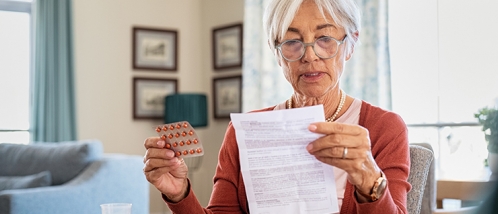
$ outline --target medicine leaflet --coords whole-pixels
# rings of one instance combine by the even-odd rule
[[[235,129],[239,149],[241,169],[251,213],[261,214],[280,213],[303,213],[314,214],[339,213],[333,167],[320,162],[313,156],[309,154],[305,147],[311,142],[321,136],[308,130],[309,123],[324,121],[323,105],[309,107],[272,111],[242,114],[231,114],[232,123]]]

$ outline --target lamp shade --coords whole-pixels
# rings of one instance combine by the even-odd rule
[[[208,122],[207,109],[207,99],[205,94],[199,94],[190,93],[186,94],[172,94],[165,97],[164,123],[171,123],[181,121],[187,121],[194,127],[202,127],[207,126]]]

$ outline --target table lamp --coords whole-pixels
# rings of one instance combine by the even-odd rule
[[[179,93],[166,96],[165,100],[164,121],[166,123],[172,123],[180,121],[187,121],[194,127],[203,127],[207,126],[208,122],[207,111],[207,100],[206,95],[202,94],[192,93]]]

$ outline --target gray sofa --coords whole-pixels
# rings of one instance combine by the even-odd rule
[[[142,172],[143,163],[142,156],[118,154],[104,154],[101,142],[94,140],[85,141],[56,143],[42,143],[26,145],[12,144],[0,144],[0,213],[7,214],[47,213],[54,214],[78,214],[101,213],[100,204],[109,203],[132,203],[132,214],[144,214],[149,213],[149,186]]]

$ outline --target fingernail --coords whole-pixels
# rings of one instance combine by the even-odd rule
[[[175,156],[175,154],[173,150],[167,149],[165,150],[166,154],[166,157],[174,158]]]
[[[311,131],[315,131],[317,128],[317,126],[312,124],[313,125],[309,125],[308,129]]]
[[[310,151],[311,151],[313,147],[312,144],[308,144],[306,147],[307,150]]]
[[[157,144],[159,147],[163,147],[164,145],[164,141],[158,141]]]

